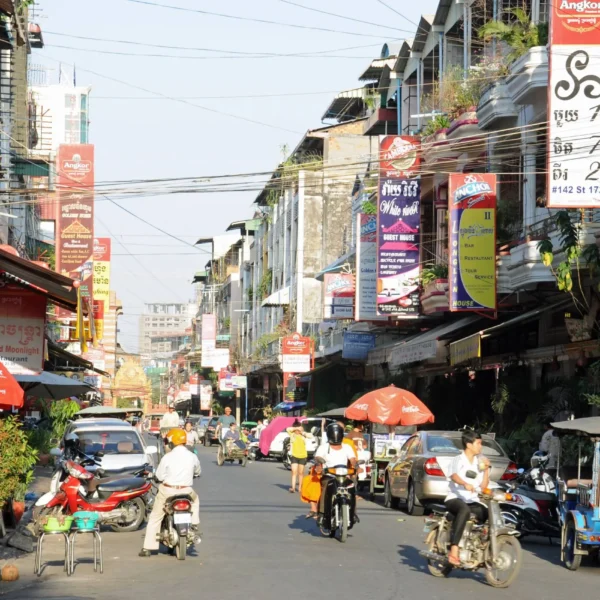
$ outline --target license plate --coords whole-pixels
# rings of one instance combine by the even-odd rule
[[[176,513],[174,515],[174,523],[177,524],[187,524],[191,523],[191,515],[188,513],[184,513],[180,514]]]

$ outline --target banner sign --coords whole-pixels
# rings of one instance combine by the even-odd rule
[[[358,360],[366,360],[368,356],[369,351],[375,348],[376,338],[375,334],[371,333],[353,332],[343,332],[343,340],[342,359]]]
[[[438,342],[435,339],[423,342],[407,343],[392,349],[389,361],[390,366],[396,367],[400,365],[413,363],[422,361],[436,356]]]
[[[200,384],[200,406],[201,410],[210,410],[212,404],[212,400],[213,392],[211,383],[203,381]]]
[[[56,271],[81,283],[81,296],[90,299],[93,295],[93,266],[94,216],[94,146],[89,144],[77,144],[71,145],[61,144],[58,149],[57,164],[57,191],[59,207],[56,231]]]
[[[587,0],[579,1],[556,0],[552,5],[550,41],[550,84],[548,89],[549,119],[548,146],[547,207],[552,208],[600,208],[600,78],[597,73],[600,60],[600,2]]]
[[[94,238],[93,247],[93,270],[94,314],[97,338],[102,341],[104,334],[104,316],[109,308],[110,292],[110,271],[111,249],[111,238]]]
[[[384,179],[380,178],[379,182],[377,248],[377,311],[379,315],[407,318],[416,318],[419,312],[419,296],[418,292],[420,272],[419,254],[420,234],[420,179]]]
[[[294,334],[283,338],[282,343],[282,371],[285,373],[301,373],[310,371],[311,367],[312,351],[312,341],[309,337],[305,337],[295,332]]]
[[[247,376],[241,375],[234,375],[232,378],[232,383],[233,389],[247,389]]]
[[[44,336],[46,316],[46,306],[47,302],[45,297],[15,285],[3,283],[0,286],[0,360],[11,374],[37,374],[43,370],[44,354]]]
[[[201,324],[201,367],[212,367],[212,363],[214,359],[214,352],[216,348],[216,315],[212,314],[203,314]]]
[[[324,279],[324,319],[352,319],[354,315],[355,286],[354,275],[341,273],[325,274]]]
[[[420,141],[418,137],[412,136],[380,136],[379,140],[380,174],[380,180],[388,178],[403,179],[412,177],[416,175],[420,166]]]
[[[377,315],[377,215],[357,214],[357,230],[358,234],[356,254],[356,277],[355,320],[384,320],[385,318]]]
[[[496,311],[496,174],[454,173],[449,175],[449,205],[450,221],[449,244],[449,307],[452,312],[471,311]]]
[[[471,359],[481,357],[481,335],[478,333],[450,344],[450,362],[451,366],[457,365]]]

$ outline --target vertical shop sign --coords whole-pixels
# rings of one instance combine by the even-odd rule
[[[109,307],[110,291],[110,271],[111,249],[111,238],[95,238],[93,246],[93,279],[94,301],[94,315],[97,337],[101,341],[104,336],[104,316]]]
[[[449,301],[450,311],[496,311],[496,174],[474,174],[454,173],[449,176],[449,200],[450,222],[449,247]]]
[[[576,1],[556,0],[552,5],[549,66],[550,72],[548,94],[549,116],[547,184],[547,206],[551,208],[600,208],[600,77],[597,72],[600,61],[600,2],[585,0]]]
[[[338,273],[334,274],[326,274],[324,277],[324,319],[352,319],[354,314],[355,288],[354,275],[343,273]]]
[[[420,179],[387,179],[380,178],[379,183],[377,243],[378,248],[377,259],[377,311],[379,315],[407,318],[416,318],[419,312],[419,296],[418,291],[420,272],[419,256],[420,252]]]
[[[358,235],[356,255],[356,286],[355,321],[368,320],[380,320],[385,318],[377,315],[377,215],[357,214],[357,229]]]
[[[81,281],[81,296],[89,302],[93,295],[93,266],[94,214],[94,146],[87,144],[63,145],[59,146],[57,161],[57,190],[59,206],[56,234],[56,271],[75,280]],[[63,310],[63,316],[70,316],[70,312],[65,315]]]
[[[216,316],[213,314],[202,314],[201,347],[201,367],[212,367],[214,360],[214,354],[216,347]]]
[[[4,283],[0,289],[0,360],[11,374],[34,374],[43,371],[44,351],[44,335],[46,315],[46,297],[17,286]]]

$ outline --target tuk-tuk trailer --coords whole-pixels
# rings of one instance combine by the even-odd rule
[[[589,417],[554,423],[552,427],[559,436],[571,434],[590,441],[594,443],[592,471],[582,474],[580,451],[576,477],[571,478],[565,473],[565,469],[561,470],[559,457],[557,473],[559,501],[559,516],[561,528],[561,559],[566,568],[574,571],[579,568],[583,555],[598,555],[600,551],[600,499],[599,495],[600,453],[600,417]]]

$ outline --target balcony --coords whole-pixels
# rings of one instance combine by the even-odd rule
[[[315,354],[316,357],[322,357],[341,352],[343,347],[343,330],[332,330],[328,332],[320,334],[318,338],[317,347],[318,350]]]
[[[477,109],[477,117],[480,129],[498,129],[510,127],[518,117],[518,110],[510,94],[507,84],[503,81],[499,81],[488,87],[483,94],[479,102]]]
[[[513,103],[521,105],[534,104],[546,104],[547,99],[548,77],[548,57],[546,47],[534,47],[514,62],[510,68],[510,74],[506,79],[506,83],[508,91]]]
[[[380,108],[375,108],[372,114],[369,116],[364,124],[363,135],[373,136],[374,135],[380,135],[397,134],[397,113],[396,109]]]

